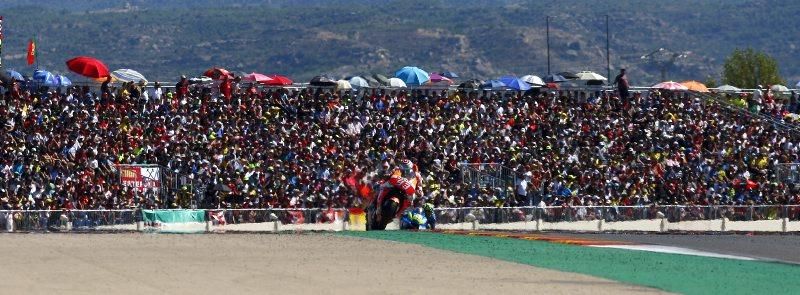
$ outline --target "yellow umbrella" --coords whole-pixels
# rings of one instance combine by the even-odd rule
[[[699,92],[709,92],[707,86],[702,83],[698,82],[699,81],[689,80],[691,81],[685,81],[680,83],[685,86],[689,89],[689,90]]]

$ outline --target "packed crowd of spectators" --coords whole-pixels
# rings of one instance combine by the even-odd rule
[[[624,102],[612,92],[576,91],[477,91],[365,89],[353,92],[314,88],[260,88],[228,79],[221,85],[179,83],[176,88],[146,87],[142,82],[103,87],[96,93],[85,87],[28,90],[18,84],[4,90],[0,106],[3,128],[0,134],[0,203],[4,209],[186,208],[195,205],[202,208],[234,208],[351,207],[362,205],[360,183],[371,183],[400,159],[409,158],[418,165],[423,176],[425,196],[439,207],[541,205],[758,204],[799,204],[799,187],[775,180],[776,164],[798,162],[800,139],[796,133],[781,129],[745,113],[729,111],[689,93],[639,92]],[[116,164],[159,164],[183,180],[177,189],[165,195],[133,190],[120,185]],[[514,170],[522,180],[521,185],[493,190],[465,185],[460,178],[460,163],[500,163]]]

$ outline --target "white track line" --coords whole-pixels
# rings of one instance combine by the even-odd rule
[[[730,255],[709,252],[696,250],[686,248],[658,245],[591,245],[591,247],[612,248],[652,252],[676,254],[699,256],[721,258],[743,260],[757,260],[749,257]]]

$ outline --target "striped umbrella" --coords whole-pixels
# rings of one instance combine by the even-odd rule
[[[672,81],[665,81],[667,82],[662,82],[652,86],[651,88],[661,89],[666,90],[688,90],[689,88],[683,84]]]

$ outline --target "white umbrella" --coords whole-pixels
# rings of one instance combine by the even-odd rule
[[[353,88],[351,84],[346,80],[338,80],[337,82],[336,80],[337,86],[336,88],[339,90],[348,90]]]
[[[594,72],[590,71],[582,71],[575,74],[578,76],[578,80],[608,80],[607,78]]]
[[[539,77],[534,75],[526,75],[520,78],[522,79],[522,80],[530,84],[534,87],[539,86],[543,86],[547,84]]]
[[[124,82],[137,82],[141,81],[148,82],[146,78],[140,73],[134,70],[130,69],[119,69],[112,72],[111,75],[116,80]]]
[[[795,86],[799,88],[800,88],[800,82],[798,82]]]
[[[390,78],[389,81],[389,86],[392,87],[399,88],[403,88],[407,87],[405,82],[402,80],[398,78]]]
[[[731,85],[726,85],[728,84],[717,87],[716,89],[721,92],[737,92],[741,91],[741,89]]]
[[[787,92],[789,91],[788,87],[781,85],[773,85],[769,88],[774,92]]]
[[[360,88],[369,87],[369,83],[364,78],[357,76],[353,77],[349,80],[350,85],[355,88]]]

